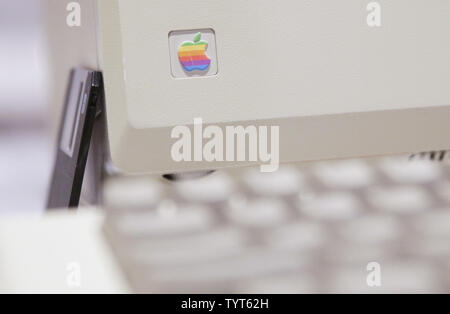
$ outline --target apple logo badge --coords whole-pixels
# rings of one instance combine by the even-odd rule
[[[210,28],[202,29],[175,30],[170,31],[168,35],[169,43],[170,69],[172,78],[179,79],[192,79],[210,77],[214,76],[218,74],[218,63],[217,52],[216,35],[214,30]]]
[[[200,71],[205,71],[209,67],[211,63],[211,59],[206,55],[206,51],[208,44],[208,42],[204,40],[201,40],[201,33],[199,32],[194,36],[193,41],[186,41],[181,44],[178,50],[178,56],[179,60],[185,71],[190,72],[197,70]]]

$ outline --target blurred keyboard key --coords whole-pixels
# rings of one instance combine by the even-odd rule
[[[227,175],[223,173],[214,173],[198,178],[180,181],[175,183],[176,191],[184,200],[192,202],[214,203],[226,201],[233,191],[233,183]]]
[[[178,206],[174,200],[170,199],[165,199],[161,201],[160,202],[155,209],[156,212],[159,217],[165,217],[168,219],[170,219],[176,216],[178,211]]]
[[[166,267],[150,274],[151,278],[155,283],[165,285],[190,285],[194,287],[197,285],[201,285],[206,283],[218,285],[225,282],[230,283],[251,278],[260,277],[264,277],[274,273],[285,271],[292,271],[298,269],[301,264],[298,258],[290,254],[272,254],[272,252],[265,250],[253,249],[240,256],[222,259],[211,263],[196,263],[186,266]]]
[[[413,225],[416,231],[423,235],[435,237],[447,237],[449,242],[448,243],[450,248],[450,207],[446,208],[438,209],[420,216],[416,218]]]
[[[235,228],[228,227],[215,230],[209,232],[197,233],[189,235],[178,236],[164,239],[156,239],[152,242],[140,243],[134,245],[128,250],[131,258],[137,262],[153,266],[153,267],[185,264],[190,263],[203,262],[237,255],[245,250],[247,242],[247,238],[243,232]]]
[[[397,183],[408,184],[422,184],[431,182],[437,179],[439,175],[439,169],[435,163],[430,161],[424,160],[418,160],[410,161],[406,158],[396,158],[392,159],[385,159],[380,163],[380,167],[386,176]]]
[[[231,221],[239,225],[249,227],[266,227],[275,226],[281,223],[287,219],[288,209],[285,203],[279,199],[263,198],[258,198],[238,205],[237,202],[230,202],[230,204],[225,211],[225,213]]]
[[[416,186],[394,186],[392,187],[384,186],[370,189],[367,196],[370,203],[376,208],[380,210],[388,211],[400,214],[416,213],[428,209],[430,205],[429,197],[424,189]]]
[[[328,219],[333,220],[348,219],[354,217],[360,210],[359,206],[360,206],[359,202],[355,196],[350,193],[342,192],[332,192],[328,193],[320,194],[305,201],[301,197],[299,204],[300,211],[307,216],[318,219]]]
[[[388,260],[394,257],[397,248],[395,243],[383,244],[372,244],[370,245],[358,243],[349,243],[337,242],[325,248],[324,247],[323,255],[324,261],[333,266],[338,264],[345,265],[352,265],[355,267],[364,267],[369,261],[383,261]]]
[[[316,249],[325,243],[327,236],[327,232],[321,224],[314,222],[305,220],[288,224],[274,230],[265,235],[266,242],[270,247],[282,249],[303,251],[304,250]]]
[[[410,256],[416,258],[421,258],[427,260],[433,260],[438,262],[441,260],[445,262],[450,262],[450,252],[449,237],[425,237],[416,235],[408,239],[408,242],[405,246],[405,252]]]
[[[115,220],[115,226],[119,232],[125,236],[129,236],[136,237],[141,236],[164,235],[170,235],[204,230],[211,226],[213,222],[213,217],[208,209],[200,206],[193,205],[188,207],[179,208],[174,211],[171,207],[166,213],[163,208],[157,211],[147,212],[135,212],[125,213],[119,218]]]
[[[302,181],[302,176],[297,168],[286,166],[281,166],[277,171],[269,173],[262,173],[256,168],[248,170],[244,175],[243,179],[248,189],[258,195],[266,197],[284,196],[293,195],[299,192]]]
[[[402,225],[395,219],[397,218],[387,215],[367,215],[344,223],[339,226],[339,233],[345,241],[346,241],[370,245],[375,244],[383,243],[396,240],[401,235],[402,229]]]
[[[368,166],[366,162],[358,160],[347,160],[349,161],[327,162],[323,162],[314,168],[314,172],[321,182],[321,183],[330,188],[348,188],[346,189],[364,187],[370,185],[374,180],[374,171]]]
[[[150,208],[156,204],[160,198],[162,193],[160,185],[153,179],[146,177],[117,177],[108,180],[104,187],[103,198],[106,209],[112,210],[127,211],[135,209],[146,209]]]

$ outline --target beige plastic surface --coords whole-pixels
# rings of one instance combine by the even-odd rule
[[[194,117],[201,117],[205,123],[224,125],[280,125],[280,157],[282,161],[298,161],[398,153],[448,148],[450,139],[450,2],[445,0],[408,0],[382,1],[382,27],[370,28],[366,22],[368,1],[238,0],[155,0],[149,1],[127,0],[99,0],[99,13],[102,68],[105,74],[108,127],[112,159],[116,166],[127,172],[160,172],[215,168],[234,165],[230,163],[175,163],[169,155],[173,141],[170,137],[171,126],[192,124]],[[211,28],[215,31],[219,69],[217,76],[176,80],[171,76],[168,41],[170,31]]]

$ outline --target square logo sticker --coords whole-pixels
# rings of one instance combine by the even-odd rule
[[[173,31],[169,33],[169,43],[171,67],[171,73],[174,78],[186,78],[212,76],[216,75],[218,72],[218,68],[216,44],[215,34],[212,29],[198,29],[196,30]]]

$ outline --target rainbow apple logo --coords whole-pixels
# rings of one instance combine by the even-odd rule
[[[208,42],[201,40],[201,34],[200,32],[195,35],[194,41],[187,41],[181,44],[178,50],[178,54],[179,60],[185,70],[189,72],[196,70],[203,71],[207,69],[210,65],[211,61],[206,54],[206,50]]]

